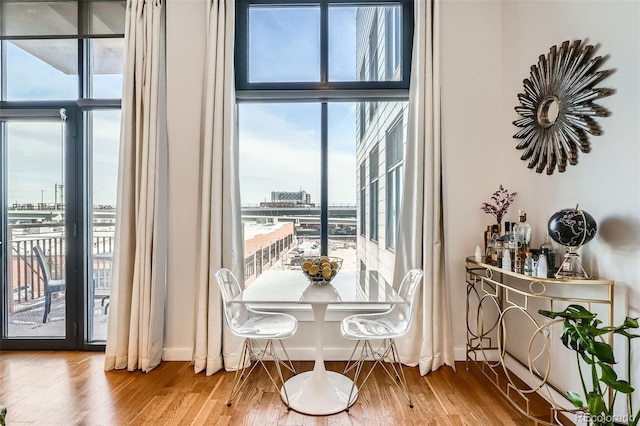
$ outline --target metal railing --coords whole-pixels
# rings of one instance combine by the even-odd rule
[[[12,224],[8,225],[7,242],[10,246],[9,258],[7,264],[7,297],[9,308],[9,312],[13,312],[17,306],[29,304],[44,297],[44,274],[38,265],[34,250],[34,246],[40,246],[45,256],[44,260],[49,267],[51,279],[63,279],[65,272],[65,243],[64,224]],[[99,254],[113,253],[115,232],[115,224],[100,224],[93,225],[92,248],[93,259],[91,265],[96,293],[108,293],[110,280],[111,256],[95,256]]]

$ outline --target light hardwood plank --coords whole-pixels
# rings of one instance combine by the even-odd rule
[[[188,362],[165,362],[149,373],[121,371],[103,372],[104,354],[90,352],[0,351],[0,403],[8,408],[7,425],[250,425],[333,426],[382,425],[530,425],[535,424],[512,408],[482,375],[474,369],[466,371],[462,362],[457,365],[457,372],[446,366],[421,378],[417,368],[404,368],[411,388],[414,409],[409,408],[406,400],[382,369],[377,369],[361,391],[359,399],[348,413],[343,412],[330,416],[309,416],[287,410],[265,373],[258,368],[230,408],[225,405],[231,389],[233,373],[220,372],[208,377],[203,374],[196,375]],[[345,362],[328,362],[327,369],[342,372]],[[312,369],[312,362],[294,362],[299,372]]]

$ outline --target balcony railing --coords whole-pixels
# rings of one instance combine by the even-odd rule
[[[7,276],[8,280],[7,291],[8,306],[10,314],[22,306],[29,306],[35,301],[44,297],[44,275],[39,267],[33,250],[35,246],[40,246],[45,256],[45,261],[49,266],[52,279],[64,279],[66,249],[65,245],[64,224],[38,224],[9,224],[8,229],[8,243],[11,249],[9,254]],[[108,295],[110,280],[111,258],[109,254],[113,252],[114,244],[115,224],[105,224],[101,223],[93,225],[92,250],[92,261],[91,265],[94,284],[94,291],[96,295]]]

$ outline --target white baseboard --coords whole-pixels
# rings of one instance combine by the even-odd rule
[[[164,348],[162,359],[164,361],[191,361],[193,348],[189,347],[177,348]],[[326,361],[344,361],[348,359],[353,349],[353,346],[336,347],[331,348],[323,347],[323,356]],[[299,347],[289,347],[287,344],[287,351],[292,360],[315,360],[315,349],[311,346]],[[464,348],[454,348],[454,361],[466,361],[466,353]]]
[[[193,352],[193,347],[184,347],[182,348],[163,348],[162,361],[191,361]]]

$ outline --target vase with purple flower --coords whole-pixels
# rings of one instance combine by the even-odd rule
[[[517,192],[510,193],[507,189],[500,185],[498,190],[491,195],[491,203],[483,202],[481,208],[484,212],[494,215],[498,228],[498,233],[502,234],[502,221],[507,213],[508,209],[513,202]]]

